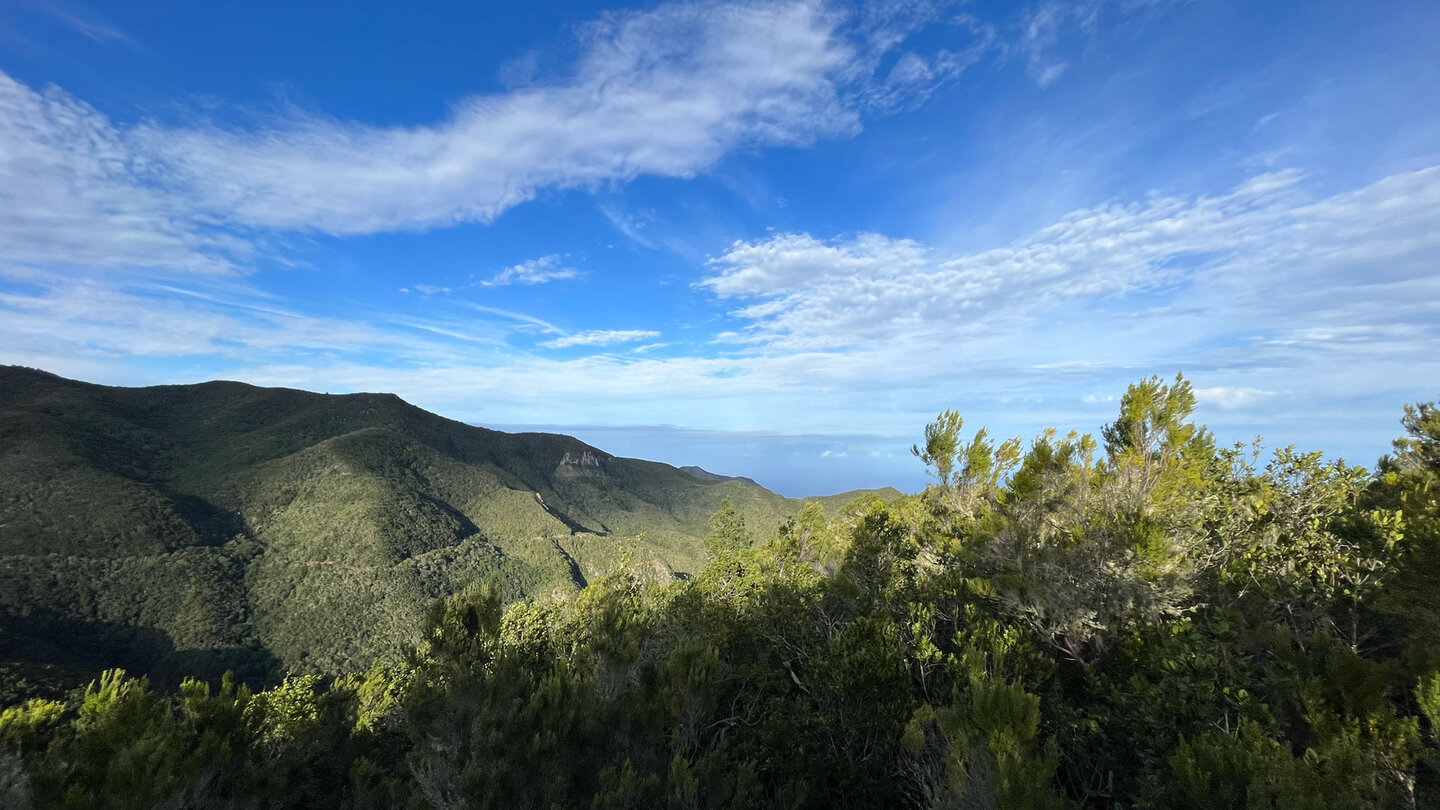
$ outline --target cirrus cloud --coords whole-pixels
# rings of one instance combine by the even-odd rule
[[[645,340],[659,336],[660,332],[649,330],[590,330],[560,337],[541,343],[545,347],[558,349],[579,346],[601,346]]]

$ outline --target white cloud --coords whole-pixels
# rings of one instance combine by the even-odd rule
[[[542,83],[519,84],[506,92],[458,99],[445,120],[417,126],[379,127],[290,108],[269,117],[249,111],[250,129],[223,125],[197,115],[181,125],[155,120],[121,125],[56,86],[37,91],[0,74],[0,260],[207,270],[228,269],[262,228],[356,234],[487,221],[547,190],[593,187],[646,175],[689,178],[738,148],[799,144],[859,130],[861,110],[884,112],[917,104],[992,48],[994,30],[950,10],[951,2],[880,2],[845,13],[816,0],[763,0],[726,4],[671,4],[644,11],[610,13],[578,29],[577,57],[569,72]],[[926,54],[912,49],[887,60],[912,34],[939,21],[968,30],[965,47]],[[89,37],[124,42],[123,32],[62,12]],[[217,227],[247,229],[243,237],[218,234]]]
[[[956,10],[962,4],[945,0],[882,0],[866,4],[853,21],[861,44],[850,68],[855,84],[853,94],[864,109],[883,112],[911,109],[921,104],[943,85],[955,79],[987,54],[1000,48],[999,38],[993,26]],[[917,32],[930,27],[940,28],[945,41],[956,48],[942,48],[930,55],[906,48],[895,60],[888,59],[889,55],[898,50]],[[892,62],[887,70],[880,69],[887,61]]]
[[[1064,55],[1070,48],[1083,49],[1084,45],[1072,41],[1093,38],[1099,29],[1102,16],[1115,20],[1141,16],[1158,11],[1173,0],[1047,0],[1022,12],[1018,33],[1009,45],[1024,59],[1027,75],[1042,89],[1061,79],[1072,64]]]
[[[600,346],[641,341],[660,336],[660,332],[649,330],[592,330],[564,336],[544,342],[542,345],[551,348],[565,348],[577,346]],[[640,348],[652,348],[648,346]]]
[[[279,307],[243,288],[218,289],[209,294],[153,284],[126,286],[68,274],[0,267],[0,279],[23,282],[26,292],[0,292],[0,344],[6,345],[8,357],[59,358],[57,369],[86,358],[124,359],[213,357],[260,365],[302,357],[321,362],[383,354],[392,362],[457,360],[465,354],[393,328],[362,320],[308,316]]]
[[[1181,370],[1202,389],[1200,414],[1228,440],[1261,434],[1289,443],[1338,449],[1365,463],[1381,452],[1399,403],[1435,396],[1424,380],[1440,379],[1440,274],[1440,166],[1395,174],[1352,191],[1317,198],[1298,172],[1261,175],[1219,195],[1147,198],[1085,208],[1004,247],[947,256],[917,241],[869,234],[826,240],[802,233],[736,244],[710,263],[698,285],[730,305],[727,340],[745,377],[778,373],[775,356],[806,356],[782,378],[860,420],[866,407],[897,420],[874,429],[897,432],[900,415],[959,406],[971,422],[1024,434],[1035,424],[1092,430],[1098,425],[1075,421],[1074,397],[1099,408],[1134,379]],[[1334,436],[1356,437],[1359,424],[1369,425],[1366,443],[1336,448]],[[783,408],[756,405],[783,419]]]
[[[232,269],[231,255],[249,250],[244,241],[220,235],[194,219],[177,199],[146,184],[130,146],[104,115],[54,87],[38,93],[0,72],[0,260],[77,265],[103,268],[142,267],[170,270],[221,272]]]
[[[929,260],[927,248],[912,240],[896,240],[877,234],[861,234],[852,240],[838,244],[821,242],[807,234],[781,234],[757,243],[735,242],[724,255],[709,263],[721,273],[702,280],[699,284],[722,296],[759,295],[802,289],[813,289],[831,280],[859,277],[897,277],[911,274],[925,267]]]
[[[853,52],[835,28],[839,18],[812,0],[722,5],[667,5],[649,11],[610,14],[580,29],[579,55],[568,77],[499,94],[460,99],[440,123],[408,127],[377,127],[291,110],[253,129],[236,129],[206,122],[175,126],[153,120],[122,126],[56,86],[37,91],[0,72],[0,260],[210,271],[231,269],[253,240],[217,232],[217,228],[304,230],[349,234],[483,222],[547,189],[589,187],[648,174],[688,178],[738,147],[806,144],[818,137],[855,131],[859,118],[840,98],[838,74]],[[93,36],[114,36],[94,27]]]
[[[660,245],[647,230],[655,221],[654,211],[631,212],[612,202],[599,203],[598,208],[616,230],[633,241],[649,249],[658,249]]]
[[[1246,387],[1229,387],[1217,386],[1196,388],[1194,392],[1198,401],[1202,403],[1210,403],[1222,408],[1231,409],[1244,407],[1255,404],[1275,395],[1276,392]]]
[[[709,166],[732,149],[749,145],[805,144],[820,136],[854,130],[857,117],[841,103],[834,75],[850,59],[850,47],[834,33],[835,17],[815,2],[790,2],[663,6],[650,11],[610,14],[580,29],[580,55],[570,75],[557,81],[458,101],[447,120],[427,127],[382,128],[298,114],[257,131],[235,131],[207,125],[175,129],[152,122],[127,133],[127,142],[158,163],[157,177],[204,209],[232,221],[260,227],[313,229],[339,234],[484,221],[546,189],[584,187],[649,174],[686,177]]]
[[[485,314],[500,316],[518,324],[522,330],[531,331],[538,331],[554,334],[564,334],[564,330],[542,319],[524,313],[468,302],[460,303],[464,308]]]
[[[551,254],[508,267],[491,278],[479,282],[479,286],[533,285],[558,280],[574,278],[581,274],[575,269],[561,265],[562,257],[557,254]]]
[[[846,347],[885,341],[951,342],[998,329],[1041,311],[1148,295],[1162,299],[1178,287],[1194,286],[1196,295],[1175,299],[1190,306],[1213,305],[1232,313],[1264,311],[1251,326],[1289,329],[1288,313],[1331,313],[1353,331],[1352,318],[1367,301],[1401,318],[1434,299],[1415,299],[1413,285],[1435,286],[1434,261],[1440,242],[1440,167],[1392,176],[1362,190],[1314,201],[1304,194],[1296,171],[1259,175],[1222,195],[1191,198],[1155,197],[1143,203],[1113,204],[1072,212],[1057,223],[1009,246],[946,259],[915,241],[870,234],[825,242],[807,234],[782,234],[757,242],[738,242],[708,265],[711,273],[698,284],[720,296],[745,302],[732,313],[749,325],[736,339],[777,347]],[[1145,316],[1144,308],[1116,306],[1130,316]],[[1154,314],[1171,317],[1176,313],[1165,307]]]
[[[1027,72],[1035,83],[1041,87],[1046,87],[1058,79],[1068,67],[1068,63],[1056,55],[1055,50],[1062,28],[1068,24],[1074,5],[1057,2],[1047,2],[1028,13],[1023,21],[1023,31],[1019,41],[1019,48],[1025,55]]]

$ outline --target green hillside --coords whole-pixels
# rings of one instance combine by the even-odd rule
[[[416,643],[424,612],[435,598],[487,581],[508,599],[575,589],[621,560],[640,561],[667,579],[701,567],[708,519],[727,499],[751,527],[766,533],[797,512],[800,504],[742,479],[705,480],[664,464],[615,457],[565,435],[497,432],[438,417],[389,394],[328,395],[226,382],[142,388],[106,387],[68,380],[30,368],[0,367],[0,665],[9,681],[70,683],[114,664],[168,678],[234,669],[249,680],[268,680],[283,670],[336,674],[398,655]],[[820,499],[831,512],[860,492]]]
[[[0,807],[61,808],[644,808],[836,810],[868,808],[1406,810],[1440,806],[1440,402],[1405,406],[1402,436],[1373,472],[1285,446],[1265,458],[1245,445],[1225,447],[1191,417],[1197,400],[1188,380],[1134,383],[1099,436],[1044,430],[1030,444],[967,432],[959,413],[946,411],[927,427],[918,452],[936,482],[918,495],[859,498],[829,517],[817,502],[774,529],[750,530],[732,507],[711,516],[707,562],[682,580],[657,576],[646,563],[666,553],[647,541],[630,546],[632,557],[578,590],[513,600],[480,583],[430,603],[411,653],[335,679],[295,674],[266,689],[192,679],[157,689],[150,679],[112,670],[57,698],[0,701]],[[150,582],[229,581],[254,618],[231,625],[302,648],[363,627],[405,638],[391,606],[442,587],[450,567],[508,572],[512,591],[545,564],[540,543],[524,562],[480,539],[486,522],[459,497],[470,464],[371,427],[305,448],[259,479],[297,482],[288,502],[269,491],[251,506],[267,517],[237,574],[205,569],[214,545],[149,554],[128,570],[118,557],[55,556],[105,584],[109,611]],[[577,470],[552,476],[555,522],[610,521],[679,502],[624,488],[633,510],[588,500],[582,517],[561,500],[566,485],[606,480]],[[144,614],[224,623],[205,596],[171,585]],[[554,554],[579,570],[614,537],[557,533]],[[581,454],[577,467],[664,479],[666,468]],[[52,651],[76,645],[72,632],[120,629],[74,621],[46,638],[15,617]],[[383,560],[390,575],[366,574],[342,601],[330,589]],[[169,643],[158,631],[139,628],[132,643]],[[175,669],[194,664],[195,651],[175,644]],[[32,599],[62,580],[39,572]]]

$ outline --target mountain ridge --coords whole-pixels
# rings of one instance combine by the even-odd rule
[[[738,476],[709,481],[660,462],[618,457],[564,434],[507,433],[448,419],[385,393],[326,394],[228,381],[135,388],[91,384],[13,365],[0,372],[0,669],[62,675],[119,661],[163,675],[184,665],[204,672],[206,660],[259,680],[284,670],[339,674],[374,658],[394,657],[417,643],[418,617],[434,598],[486,581],[508,598],[576,588],[624,559],[648,564],[656,571],[684,573],[703,563],[708,517],[727,499],[758,533],[768,532],[802,505]],[[116,653],[85,661],[62,661],[45,637],[57,628]],[[831,511],[865,490],[815,499]]]
[[[731,476],[714,473],[694,465],[688,465],[677,468],[700,480],[713,481],[737,480],[757,486],[761,486],[756,481],[748,477],[742,476]]]

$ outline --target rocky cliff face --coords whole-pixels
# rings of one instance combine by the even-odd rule
[[[587,449],[577,454],[568,451],[564,453],[556,469],[557,476],[566,477],[591,476],[603,476],[604,472],[602,462],[603,456]]]

